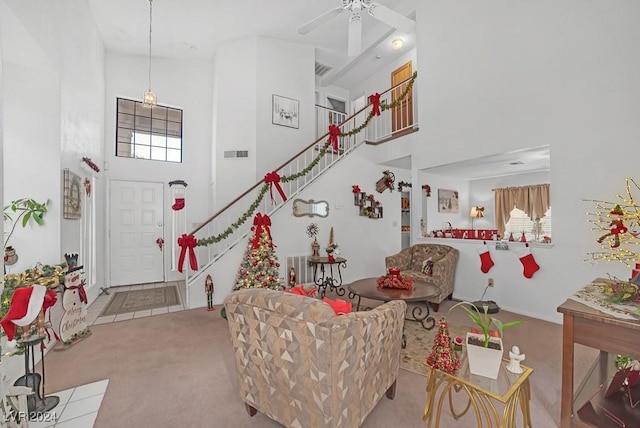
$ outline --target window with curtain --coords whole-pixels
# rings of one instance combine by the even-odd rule
[[[539,236],[547,235],[551,236],[550,184],[539,184],[534,185],[494,189],[495,211],[496,228],[500,237],[504,237],[507,232],[507,225],[509,225],[509,229],[508,233],[514,232],[514,238],[518,240],[520,236],[515,236],[517,232],[521,233],[524,231],[526,236],[535,236],[539,223],[541,230]],[[526,224],[520,220],[527,218],[530,222]],[[512,211],[514,217],[512,223]]]

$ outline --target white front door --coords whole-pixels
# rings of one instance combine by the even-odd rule
[[[115,286],[157,282],[164,282],[164,259],[163,252],[156,241],[163,236],[163,183],[121,181],[113,180],[110,187],[110,285]]]

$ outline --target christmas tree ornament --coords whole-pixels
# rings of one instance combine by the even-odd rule
[[[525,247],[520,250],[516,251],[520,260],[524,267],[523,274],[526,278],[530,278],[541,268],[536,262],[534,257],[529,248],[529,244],[525,244]]]
[[[616,248],[620,246],[620,239],[619,235],[627,232],[628,228],[624,225],[623,221],[625,214],[619,204],[616,204],[609,214],[611,218],[609,225],[610,229],[609,232],[599,237],[597,240],[598,243],[603,243],[604,239],[611,236],[613,239],[610,245],[610,248]]]
[[[441,317],[438,324],[439,328],[438,332],[434,338],[432,350],[427,358],[426,363],[433,368],[449,373],[453,373],[459,369],[460,365],[460,359],[452,346],[451,339],[448,328],[448,323],[444,317]]]
[[[477,250],[479,254],[481,263],[481,272],[486,273],[495,265],[491,257],[488,247],[484,241],[482,247]]]

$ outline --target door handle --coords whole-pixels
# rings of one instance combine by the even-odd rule
[[[164,239],[160,237],[161,238],[157,238],[156,242],[162,252],[163,249],[164,241]]]

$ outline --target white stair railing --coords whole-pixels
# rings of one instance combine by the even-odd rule
[[[319,122],[326,125],[324,133],[313,143],[299,152],[274,171],[280,178],[280,185],[289,202],[322,174],[354,150],[365,141],[374,141],[388,136],[392,121],[391,114],[398,114],[397,110],[403,108],[399,98],[403,98],[410,93],[417,75],[415,74],[409,79],[380,95],[381,116],[371,117],[372,105],[368,105],[348,118],[342,113],[322,107],[317,108]],[[199,269],[194,272],[189,269],[188,255],[185,259],[183,268],[186,273],[187,289],[213,263],[242,240],[244,242],[253,224],[254,216],[258,213],[270,215],[285,205],[274,184],[270,186],[263,181],[255,184],[204,222],[189,234],[196,239],[197,245],[194,249]],[[330,133],[326,131],[331,123],[339,127],[338,151],[330,143]],[[392,92],[402,87],[404,96]],[[413,124],[404,124],[410,128]],[[318,124],[318,131],[323,129]],[[369,121],[364,129],[360,129]]]

